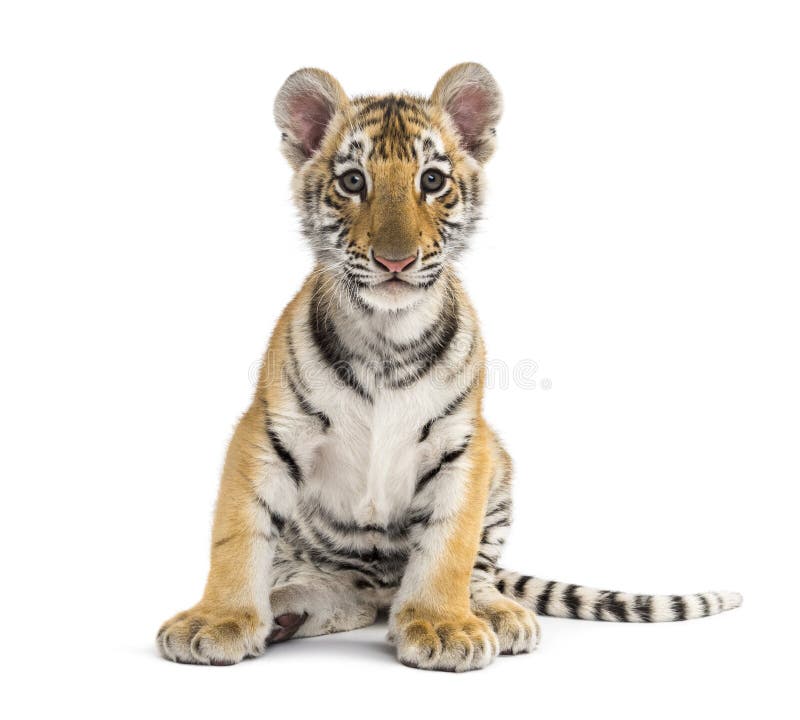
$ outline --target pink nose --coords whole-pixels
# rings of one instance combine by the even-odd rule
[[[416,255],[410,256],[400,260],[391,260],[377,255],[373,257],[377,262],[391,272],[400,272],[403,270],[416,260]]]

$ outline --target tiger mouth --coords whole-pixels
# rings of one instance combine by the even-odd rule
[[[382,287],[390,289],[399,288],[403,286],[411,286],[411,283],[407,280],[403,278],[399,277],[391,277],[377,284],[378,287]]]

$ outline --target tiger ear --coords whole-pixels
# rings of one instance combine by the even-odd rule
[[[340,84],[333,76],[322,70],[314,68],[303,68],[290,75],[284,83],[277,95],[274,106],[274,116],[277,124],[282,133],[282,151],[296,171],[318,149],[334,114],[348,104],[347,96]]]
[[[498,85],[487,69],[478,63],[464,63],[455,66],[446,72],[438,81],[430,99],[448,113],[458,130],[463,147],[481,163],[487,162],[493,151],[495,143],[495,127],[500,118],[502,110],[502,99]]]

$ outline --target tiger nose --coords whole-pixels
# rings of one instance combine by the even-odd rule
[[[379,256],[375,255],[374,258],[378,263],[391,272],[400,272],[403,270],[416,260],[416,254],[399,260],[392,260]]]

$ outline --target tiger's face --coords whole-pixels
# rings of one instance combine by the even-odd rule
[[[303,69],[289,77],[278,95],[275,108],[276,119],[282,131],[283,150],[295,170],[294,193],[304,231],[319,263],[358,303],[377,310],[395,310],[413,306],[437,283],[464,248],[478,219],[482,195],[482,166],[491,154],[494,143],[494,126],[500,115],[500,94],[494,81],[482,65],[466,64],[454,67],[442,77],[430,98],[396,95],[347,98],[339,83],[323,70]]]

